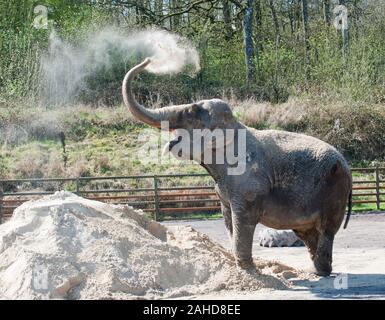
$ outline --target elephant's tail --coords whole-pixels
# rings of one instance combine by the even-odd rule
[[[351,215],[352,209],[352,188],[349,195],[348,206],[348,210],[345,221],[344,226],[343,228],[346,229]]]

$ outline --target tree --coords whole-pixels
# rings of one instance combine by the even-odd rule
[[[302,12],[303,32],[304,43],[305,53],[305,76],[307,80],[309,78],[309,74],[310,54],[310,44],[309,40],[308,19],[308,5],[307,0],[302,0]]]
[[[222,0],[222,7],[223,17],[225,32],[225,38],[226,40],[230,40],[232,35],[232,30],[231,11],[231,5],[228,0]]]
[[[330,23],[330,0],[323,0],[323,13],[324,21],[329,27]]]
[[[274,5],[273,0],[269,0],[269,6],[271,13],[272,18],[274,26],[275,34],[276,41],[279,42],[280,37],[279,24],[276,11]]]
[[[253,26],[252,24],[253,20],[253,16],[254,0],[247,0],[246,8],[245,9],[243,21],[244,43],[245,54],[246,66],[246,81],[248,86],[254,81],[255,77],[255,63],[254,58],[255,56],[253,38]]]
[[[255,5],[255,11],[256,31],[256,42],[255,46],[256,50],[256,56],[258,67],[258,71],[259,73],[260,56],[262,52],[263,48],[262,41],[263,43],[262,18],[262,11],[261,0],[256,0]]]
[[[347,51],[349,44],[349,38],[348,23],[347,18],[348,20],[347,10],[346,12],[346,16],[342,18],[347,20],[346,21],[342,23],[342,31],[343,47],[342,52],[343,50],[343,55],[344,61],[346,58]],[[345,0],[339,0],[339,5],[341,5],[345,6],[346,4]]]

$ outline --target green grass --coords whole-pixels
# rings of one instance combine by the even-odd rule
[[[364,204],[357,204],[353,205],[352,210],[352,211],[357,213],[361,212],[370,211],[385,211],[385,203],[381,203],[380,208],[380,210],[378,210],[376,205],[375,203],[371,204],[372,203],[368,204],[366,203]]]
[[[178,220],[184,220],[184,219],[188,220],[195,219],[214,220],[219,219],[223,217],[221,213],[208,214],[200,213],[195,214],[193,213],[189,213],[187,214],[179,214],[169,215],[161,217],[162,222],[163,221]]]
[[[163,216],[161,217],[161,221],[182,220],[191,220],[195,219],[200,220],[214,220],[223,218],[222,214],[218,212],[219,213],[209,214],[200,213],[198,214],[191,213],[185,214],[178,214]],[[364,212],[373,211],[379,211],[376,206],[376,204],[361,204],[357,205],[354,205],[352,209],[352,214],[359,214]],[[383,203],[380,207],[380,211],[385,211],[385,203]]]
[[[26,106],[24,111],[18,109],[17,117],[11,112],[1,111],[5,123],[11,123],[15,122],[28,133],[28,140],[12,144],[8,143],[0,135],[0,178],[60,177],[93,176],[157,174],[203,172],[200,166],[196,164],[188,164],[175,161],[170,164],[166,163],[158,164],[149,156],[141,156],[139,152],[149,141],[149,136],[158,134],[156,129],[151,131],[149,127],[132,120],[130,113],[124,108],[92,108],[84,106],[76,106],[64,108],[60,110],[45,110]],[[60,130],[66,134],[66,167],[64,161],[64,156],[59,136]],[[53,130],[48,123],[40,120],[49,119],[53,124]]]

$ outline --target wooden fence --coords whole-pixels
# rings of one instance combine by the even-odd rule
[[[0,180],[0,223],[9,219],[12,215],[15,208],[27,201],[51,194],[58,190],[68,190],[86,198],[116,204],[127,204],[151,214],[155,220],[186,218],[182,214],[191,213],[202,213],[207,214],[220,212],[220,204],[214,189],[214,182],[208,174],[174,174],[172,175],[152,175],[130,176],[102,177],[59,178],[47,179],[34,179]],[[353,204],[360,205],[373,204],[376,210],[381,210],[381,204],[385,202],[385,168],[376,167],[372,168],[358,168],[352,169],[353,179]]]

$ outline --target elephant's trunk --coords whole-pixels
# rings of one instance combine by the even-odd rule
[[[143,62],[137,65],[127,72],[123,81],[122,89],[123,99],[125,104],[133,115],[137,119],[154,127],[161,128],[161,121],[167,121],[174,122],[175,117],[178,111],[182,110],[184,106],[173,106],[156,110],[151,110],[146,108],[138,103],[135,99],[133,95],[132,90],[131,83],[135,76],[142,72],[145,68],[152,61],[147,57]]]

